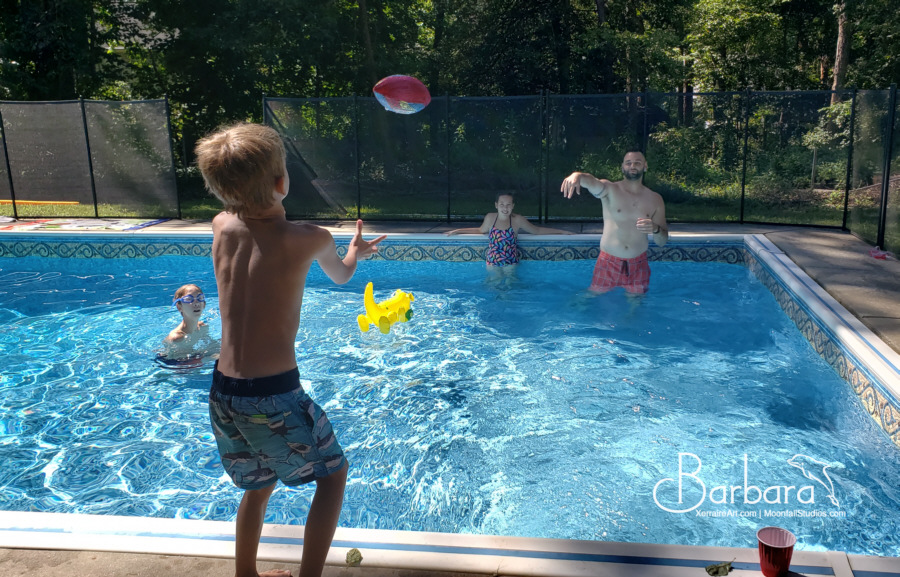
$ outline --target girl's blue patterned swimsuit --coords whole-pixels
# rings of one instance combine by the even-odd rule
[[[517,243],[517,237],[515,229],[511,226],[507,229],[503,230],[495,228],[496,222],[499,217],[499,213],[493,223],[489,235],[489,244],[486,255],[486,261],[489,266],[505,266],[518,264],[519,261]]]

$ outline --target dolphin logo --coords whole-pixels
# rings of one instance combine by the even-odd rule
[[[827,469],[831,467],[831,465],[802,454],[797,454],[787,460],[788,464],[801,470],[805,477],[822,485],[828,492],[828,498],[836,507],[840,506],[838,501],[835,495],[833,483],[827,473]]]

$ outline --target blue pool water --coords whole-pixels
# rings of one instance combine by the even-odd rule
[[[304,385],[328,412],[352,465],[341,526],[637,542],[754,546],[756,528],[778,524],[795,532],[803,549],[833,549],[866,554],[899,555],[900,453],[862,408],[854,393],[817,355],[779,308],[771,294],[744,267],[717,263],[653,263],[651,293],[637,305],[617,293],[590,299],[581,293],[593,265],[587,261],[522,263],[519,282],[503,288],[486,284],[481,263],[363,262],[354,281],[334,287],[317,268],[310,276],[296,352]],[[141,260],[28,258],[0,259],[0,457],[0,509],[233,520],[240,494],[223,474],[207,420],[208,367],[174,372],[152,362],[162,338],[179,321],[170,296],[184,282],[198,283],[210,297],[205,317],[215,338],[220,332],[214,277],[207,258],[169,257]],[[373,281],[378,300],[400,287],[415,294],[414,318],[386,335],[360,332],[356,323],[367,281]],[[266,521],[303,524],[312,489],[276,490]]]

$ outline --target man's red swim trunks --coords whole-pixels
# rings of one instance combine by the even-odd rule
[[[618,286],[623,287],[626,292],[633,294],[644,294],[648,290],[650,278],[650,269],[646,252],[636,257],[623,259],[601,251],[596,262],[589,290],[597,292],[606,292]]]

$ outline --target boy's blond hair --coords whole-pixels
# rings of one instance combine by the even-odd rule
[[[195,147],[198,165],[208,190],[223,202],[225,211],[240,215],[270,207],[273,203],[272,194],[277,180],[284,176],[286,155],[281,137],[273,128],[257,124],[240,123],[225,128],[200,140]]]

